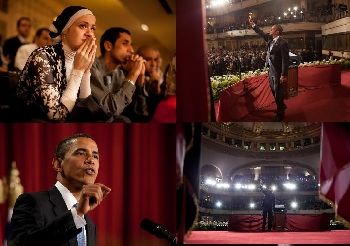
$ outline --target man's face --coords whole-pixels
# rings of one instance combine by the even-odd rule
[[[111,56],[116,60],[118,64],[122,64],[126,62],[129,57],[134,53],[134,50],[132,46],[132,42],[131,37],[129,34],[125,33],[120,33],[120,35],[119,37],[114,44],[112,49],[111,52]]]
[[[20,25],[19,23],[18,30],[17,28],[19,34],[25,38],[27,38],[29,36],[31,27],[31,22],[27,20],[23,19],[25,20],[21,20]]]
[[[271,36],[276,37],[280,34],[279,33],[277,30],[277,25],[276,27],[275,25],[271,27],[270,34]]]
[[[50,45],[51,43],[51,38],[48,31],[43,31],[40,36],[36,38],[36,43],[39,47],[43,47],[47,45]]]
[[[64,158],[61,162],[61,175],[64,185],[68,188],[76,189],[80,189],[84,185],[90,184],[94,184],[98,174],[99,164],[99,155],[97,146],[94,140],[89,138],[81,137],[74,140],[69,149],[66,153]]]
[[[159,51],[152,49],[146,49],[142,54],[143,57],[146,61],[145,65],[146,67],[146,72],[150,74],[154,71],[159,70],[161,65],[161,60]]]

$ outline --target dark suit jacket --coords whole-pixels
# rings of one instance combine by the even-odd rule
[[[273,211],[273,210],[275,206],[275,196],[271,191],[262,189],[261,191],[263,192],[265,196],[263,202],[263,210],[268,211]]]
[[[288,74],[289,60],[289,50],[287,41],[285,40],[281,37],[279,37],[270,52],[270,60],[271,62],[270,73],[278,79],[279,79],[281,75],[287,76]],[[252,29],[267,42],[267,48],[268,50],[273,39],[271,35],[265,33],[255,25],[256,26]]]
[[[15,70],[14,67],[15,58],[17,51],[19,48],[19,47],[23,45],[24,43],[21,42],[17,36],[7,39],[4,43],[3,50],[4,57],[9,55],[10,60],[8,65],[8,69],[11,71]]]
[[[68,209],[60,193],[56,187],[54,187],[47,191],[31,193],[25,193],[19,196],[15,205],[11,221],[11,227],[10,238],[8,244],[9,246],[16,245],[32,245],[43,245],[78,246],[76,236],[80,233],[82,229],[76,229],[72,214]],[[96,230],[95,226],[89,218],[85,216],[87,223],[85,227],[87,238],[87,246],[93,246],[96,244]]]

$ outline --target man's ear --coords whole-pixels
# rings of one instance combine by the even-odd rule
[[[105,41],[104,43],[104,47],[107,52],[108,50],[108,52],[112,50],[113,46],[111,42],[109,41]]]
[[[62,170],[62,159],[54,157],[52,161],[53,169],[57,172],[61,172]]]

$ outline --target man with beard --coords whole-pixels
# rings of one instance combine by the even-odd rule
[[[101,56],[96,59],[91,69],[91,88],[92,94],[98,101],[102,105],[114,116],[120,116],[126,107],[136,100],[137,94],[143,90],[137,89],[143,86],[145,70],[144,60],[141,56],[133,54],[134,52],[131,39],[131,35],[129,31],[120,27],[114,27],[105,31],[101,38],[100,43]],[[142,105],[137,109],[135,105],[135,111],[141,114],[145,113]],[[121,117],[121,121],[130,121],[129,119]]]

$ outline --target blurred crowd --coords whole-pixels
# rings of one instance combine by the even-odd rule
[[[289,9],[285,11],[271,12],[264,14],[259,14],[255,19],[256,24],[261,27],[266,26],[270,26],[274,24],[278,24],[298,22],[330,22],[342,18],[349,16],[348,7],[346,4],[335,4],[329,3],[321,6],[306,10],[303,8],[295,10]],[[219,33],[236,30],[241,30],[250,28],[248,21],[249,12],[247,12],[242,15],[238,16],[234,22],[221,24],[217,23],[211,24],[207,24],[206,30],[208,34]]]

